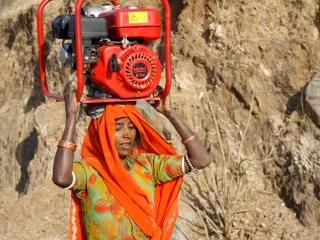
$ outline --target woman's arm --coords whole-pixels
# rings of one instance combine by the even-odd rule
[[[74,152],[68,148],[59,146],[56,152],[54,160],[53,169],[53,174],[52,179],[55,184],[59,186],[64,188],[70,186],[73,180],[72,173],[72,167],[74,156]],[[75,95],[75,91],[65,94],[66,123],[65,128],[61,139],[68,142],[75,143],[75,137],[76,117],[78,110],[78,104]]]
[[[175,111],[171,110],[169,106],[169,98],[165,98],[167,99],[161,100],[154,105],[155,109],[159,112],[163,114],[171,123],[174,127],[180,136],[182,141],[187,140],[184,145],[186,146],[187,153],[194,168],[201,169],[208,166],[211,162],[211,158],[207,151],[196,135],[178,115]],[[188,163],[186,163],[185,168],[186,172],[189,172],[191,170]]]

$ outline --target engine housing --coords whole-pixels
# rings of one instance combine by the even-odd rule
[[[113,95],[123,99],[134,98],[141,98],[150,96],[154,92],[160,81],[161,75],[161,64],[158,55],[147,47],[140,44],[136,44],[124,49],[118,45],[103,46],[98,49],[99,57],[99,61],[91,66],[90,70],[89,79],[90,80]]]

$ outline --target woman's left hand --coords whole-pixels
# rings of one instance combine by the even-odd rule
[[[171,112],[170,108],[169,104],[170,100],[169,97],[167,97],[163,98],[160,94],[160,100],[154,102],[152,105],[157,111],[165,115]]]

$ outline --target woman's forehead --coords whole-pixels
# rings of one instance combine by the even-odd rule
[[[127,117],[121,117],[123,118],[118,118],[114,121],[116,121],[116,124],[128,124],[133,122]]]

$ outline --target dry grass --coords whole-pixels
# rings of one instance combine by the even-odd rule
[[[201,234],[207,239],[231,239],[231,232],[232,224],[237,214],[248,211],[249,210],[239,208],[237,203],[240,191],[244,191],[243,177],[245,174],[243,167],[244,162],[248,160],[243,155],[243,147],[250,124],[254,95],[252,95],[251,102],[251,108],[249,112],[247,121],[244,126],[244,129],[239,129],[234,123],[217,119],[217,108],[209,99],[207,94],[207,100],[218,140],[221,158],[218,164],[214,166],[213,164],[202,172],[199,176],[191,176],[189,181],[186,181],[183,195],[183,199],[194,211],[198,213],[202,223],[202,229]],[[233,144],[225,144],[222,138],[223,133]],[[199,226],[193,226],[195,231],[199,231]],[[230,163],[234,167],[230,169]],[[226,149],[226,145],[229,147]]]

